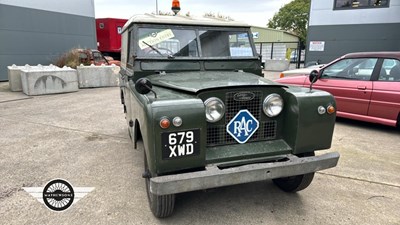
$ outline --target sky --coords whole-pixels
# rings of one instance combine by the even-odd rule
[[[191,16],[200,17],[207,13],[211,12],[215,14],[221,14],[227,16],[229,16],[235,20],[245,22],[251,25],[260,26],[266,26],[268,20],[272,18],[274,14],[278,12],[281,7],[293,0],[180,0],[181,14],[185,15],[189,11]],[[164,12],[171,12],[171,8],[172,0],[94,0],[95,8],[95,18],[122,18],[127,19],[136,14],[152,13],[156,13],[156,2],[158,2],[158,10]]]

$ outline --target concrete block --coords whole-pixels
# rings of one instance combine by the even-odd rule
[[[265,62],[265,70],[274,71],[279,71],[279,72],[283,71],[288,70],[290,65],[290,61],[285,59],[267,59]]]
[[[71,68],[67,67],[60,68],[52,65],[50,66],[43,66],[39,65],[35,67],[21,69],[21,76],[22,88],[23,92],[27,95],[39,95],[59,93],[73,92],[78,91],[78,79],[76,70]]]
[[[105,87],[112,87],[119,86],[119,73],[120,67],[115,65],[106,65],[98,66],[90,65],[92,66],[87,66],[79,65],[77,69],[79,84],[79,88]]]
[[[22,91],[21,74],[21,69],[30,67],[28,66],[30,65],[20,66],[16,66],[14,63],[12,66],[8,66],[8,74],[9,86],[11,90],[12,91],[16,92],[17,91]]]

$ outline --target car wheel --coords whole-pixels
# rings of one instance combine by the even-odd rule
[[[148,176],[145,178],[146,182],[146,190],[148,198],[150,208],[154,216],[160,218],[164,218],[169,216],[173,213],[175,202],[175,194],[165,195],[156,195],[151,193],[150,190],[150,179]],[[145,173],[148,173],[148,166],[147,161],[146,154],[144,154],[144,161]]]
[[[304,174],[295,176],[273,179],[273,182],[282,190],[286,192],[297,192],[302,190],[308,187],[311,183],[313,179],[315,173],[307,173],[309,174]],[[297,156],[301,157],[314,156],[314,152],[309,152],[311,153],[304,153]]]

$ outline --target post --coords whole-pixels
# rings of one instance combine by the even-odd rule
[[[296,67],[297,69],[300,68],[301,54],[301,43],[299,40],[298,44],[298,48],[297,51],[298,49],[297,59],[297,63]]]
[[[270,59],[273,59],[273,52],[274,46],[274,42],[272,42],[271,45],[271,54]]]
[[[159,13],[158,8],[158,0],[156,0],[156,15],[160,14]]]

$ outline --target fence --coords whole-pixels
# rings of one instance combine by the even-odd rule
[[[264,42],[260,43],[255,43],[256,50],[258,54],[262,55],[262,61],[264,64],[266,60],[270,59],[279,60],[283,60],[285,59],[290,60],[291,63],[296,63],[296,68],[300,68],[300,63],[305,61],[304,60],[305,54],[304,55],[304,50],[300,51],[299,52],[300,46],[300,42]]]

